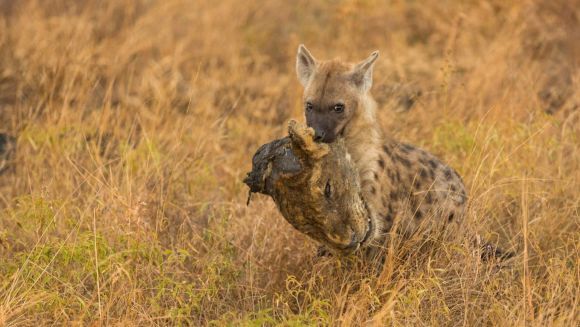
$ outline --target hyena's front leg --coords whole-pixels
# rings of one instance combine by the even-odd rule
[[[359,171],[362,197],[367,207],[369,217],[373,223],[371,242],[364,247],[364,255],[367,260],[380,263],[384,258],[386,241],[390,230],[395,219],[397,205],[396,203],[397,199],[389,193],[389,185],[385,184],[385,179],[382,175],[387,174],[388,165],[388,159],[380,155],[378,160],[366,160]]]

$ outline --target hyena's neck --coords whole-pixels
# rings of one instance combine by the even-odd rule
[[[344,135],[346,146],[362,177],[364,174],[366,163],[376,162],[376,158],[383,142],[383,136],[376,118],[376,104],[373,98],[369,95],[365,95],[361,100],[356,114],[349,123]]]
[[[380,233],[383,229],[383,221],[378,218],[378,209],[381,208],[381,197],[377,195],[380,190],[380,187],[378,178],[380,170],[379,163],[380,153],[383,140],[383,136],[376,118],[376,105],[370,94],[362,98],[357,111],[357,115],[352,118],[344,134],[346,147],[358,171],[360,184],[363,198],[370,216],[375,225],[373,239],[379,237]]]

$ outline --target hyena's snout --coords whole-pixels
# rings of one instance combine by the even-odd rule
[[[313,124],[308,126],[313,128],[315,132],[314,137],[314,141],[318,143],[333,143],[336,139],[337,136],[334,130],[334,127],[323,124]]]
[[[317,142],[323,142],[324,139],[327,133],[324,131],[320,129],[315,129],[314,141]]]
[[[318,143],[331,143],[334,141],[333,132],[333,128],[332,123],[328,121],[323,117],[319,114],[315,113],[310,113],[312,114],[307,115],[306,120],[307,126],[313,128],[315,133],[314,136],[314,141]]]

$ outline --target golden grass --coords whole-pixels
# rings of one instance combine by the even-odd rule
[[[0,131],[16,137],[16,149],[0,179],[0,325],[78,324],[85,325],[398,325],[553,325],[579,325],[580,265],[579,207],[580,203],[580,5],[571,1],[353,1],[126,1],[24,1],[0,1]],[[373,93],[378,101],[381,124],[393,136],[422,146],[443,158],[461,173],[471,193],[467,229],[517,252],[516,257],[502,264],[482,263],[467,241],[449,242],[397,240],[390,244],[385,270],[378,276],[371,274],[355,259],[314,259],[315,244],[286,224],[269,198],[257,197],[248,208],[245,204],[247,190],[241,181],[258,146],[284,134],[287,119],[301,116],[301,89],[295,77],[293,61],[297,45],[303,42],[320,58],[339,56],[354,62],[377,48],[382,52],[375,69]]]

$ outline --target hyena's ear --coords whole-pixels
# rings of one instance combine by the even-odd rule
[[[374,62],[376,61],[379,56],[379,51],[374,51],[370,56],[355,66],[352,73],[352,79],[356,85],[363,93],[368,91],[372,85],[372,74]]]
[[[303,44],[299,45],[296,60],[296,70],[298,78],[301,84],[305,87],[307,84],[315,69],[316,61],[315,59],[308,50]]]

